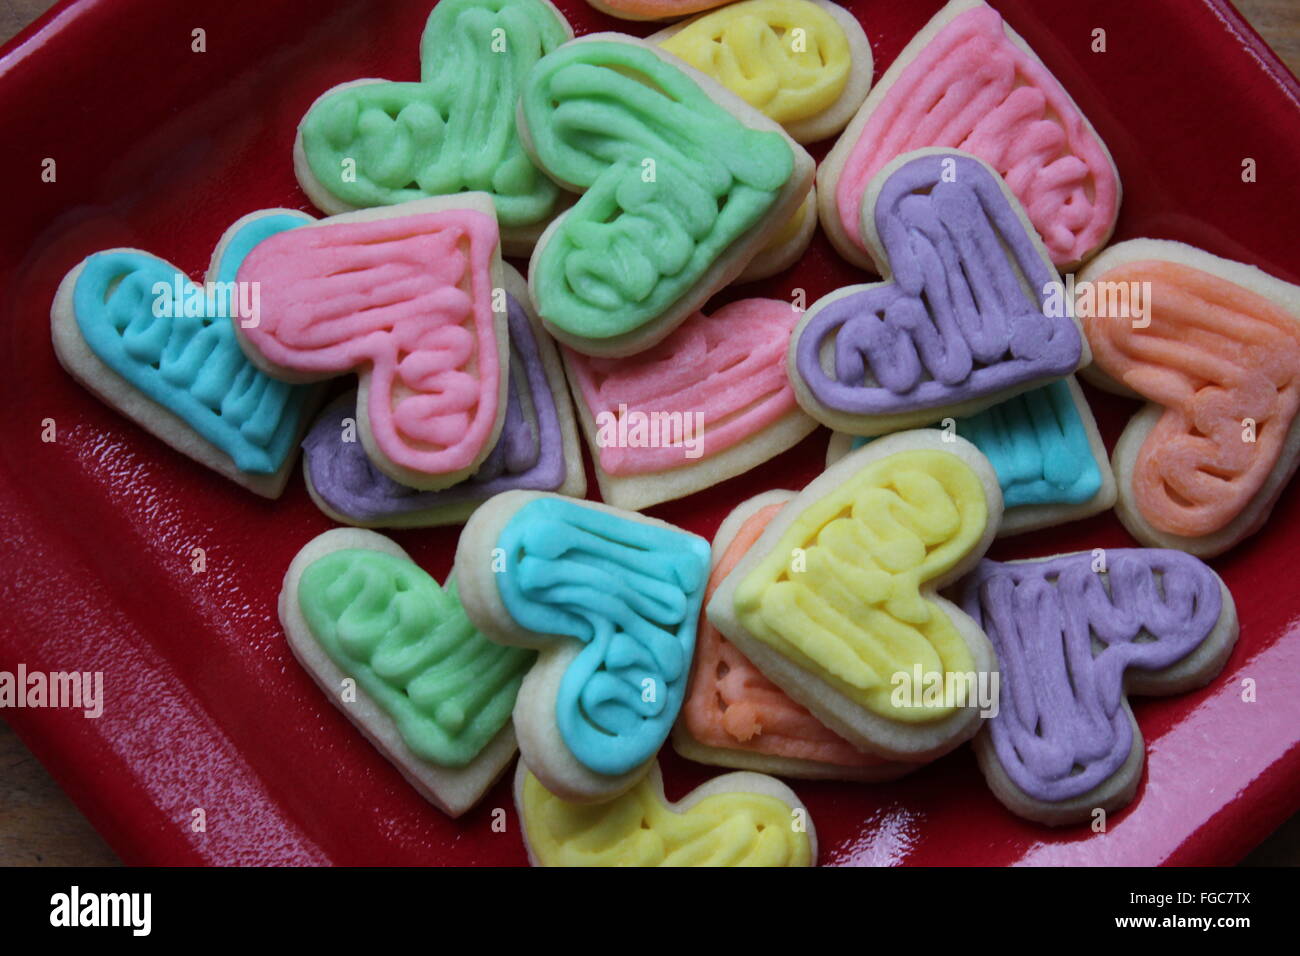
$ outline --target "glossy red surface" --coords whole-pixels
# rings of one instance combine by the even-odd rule
[[[296,476],[282,501],[266,503],[178,455],[95,400],[59,369],[49,341],[48,305],[62,274],[91,251],[136,245],[199,275],[225,226],[249,211],[274,205],[310,208],[294,179],[289,153],[297,120],[323,89],[358,76],[416,79],[425,3],[375,0],[87,0],[58,8],[8,47],[0,61],[1,179],[8,193],[0,236],[0,389],[0,669],[103,670],[107,707],[98,721],[63,710],[11,710],[5,716],[128,863],[522,864],[526,861],[505,782],[462,821],[448,821],[419,798],[317,690],[290,655],[274,613],[282,573],[299,546],[328,527]],[[1243,635],[1222,676],[1204,691],[1134,706],[1150,754],[1140,798],[1099,836],[1082,827],[1053,831],[1013,818],[989,794],[967,748],[895,785],[795,784],[818,825],[824,864],[1227,863],[1237,859],[1300,806],[1300,597],[1295,588],[1300,495],[1291,490],[1264,531],[1214,564],[1235,593]],[[1116,158],[1126,191],[1117,237],[1179,238],[1300,282],[1300,253],[1290,212],[1300,207],[1300,86],[1227,4],[1210,0],[994,0],[1091,117]],[[770,465],[653,513],[709,536],[732,505],[769,487],[798,488],[820,470],[824,430]],[[940,4],[939,0],[864,0],[849,4],[866,26],[881,71]],[[1009,558],[1131,543],[1110,515],[999,544],[992,555]],[[787,295],[799,285],[810,300],[857,277],[820,236],[799,267],[743,294]],[[394,535],[436,576],[448,570],[457,534],[455,528]],[[663,760],[672,799],[716,772],[665,753]],[[579,0],[559,0],[580,33],[612,28],[650,32],[597,14]],[[1105,437],[1112,443],[1133,406],[1090,391]],[[511,814],[507,833],[491,831],[493,807]],[[1258,183],[1241,182],[1242,159],[1257,160]],[[1258,703],[1241,702],[1242,679],[1257,681]],[[40,181],[42,160],[57,160],[57,183]],[[205,549],[207,572],[191,572],[191,548]],[[1107,31],[1107,53],[1090,52],[1094,28]],[[207,832],[190,832],[192,809],[206,810]],[[192,29],[206,30],[207,52],[191,52]],[[54,419],[58,442],[41,442],[42,420]]]

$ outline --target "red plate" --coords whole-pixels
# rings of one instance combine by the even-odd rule
[[[107,706],[98,721],[64,710],[12,710],[5,716],[127,863],[524,864],[525,855],[505,782],[459,822],[433,811],[325,698],[292,659],[274,613],[282,573],[299,547],[329,526],[296,478],[279,503],[264,502],[175,453],[94,399],[58,368],[49,338],[49,304],[62,274],[93,250],[140,246],[200,276],[219,235],[243,213],[270,206],[310,207],[295,182],[290,155],[296,122],[320,91],[355,77],[416,78],[425,3],[370,0],[90,0],[61,5],[7,47],[0,61],[1,171],[7,195],[0,267],[0,379],[6,391],[0,423],[0,669],[104,671]],[[893,786],[797,783],[820,833],[823,864],[1233,863],[1300,806],[1300,595],[1293,586],[1300,545],[1285,529],[1300,516],[1298,495],[1286,494],[1265,530],[1215,563],[1236,597],[1243,634],[1222,676],[1206,690],[1134,706],[1149,752],[1139,799],[1100,836],[1083,827],[1054,831],[1018,820],[992,799],[967,748]],[[1223,0],[997,0],[996,4],[1063,82],[1113,151],[1126,191],[1117,237],[1176,238],[1300,282],[1300,256],[1289,211],[1300,208],[1300,85]],[[735,503],[771,487],[799,488],[820,469],[825,431],[758,471],[654,512],[707,536]],[[850,5],[867,28],[880,72],[941,4],[940,0],[865,0]],[[1001,558],[1132,543],[1110,515],[995,546]],[[820,236],[799,268],[745,294],[787,295],[798,285],[814,298],[858,278]],[[394,535],[436,576],[448,571],[457,535],[455,528]],[[671,799],[717,772],[664,753]],[[650,32],[597,14],[580,0],[559,0],[580,33],[609,28]],[[1090,392],[1104,434],[1113,442],[1132,405]],[[493,807],[512,815],[507,833],[491,830]],[[1108,53],[1091,53],[1093,29],[1106,29]],[[207,571],[191,572],[191,548],[205,549]],[[1242,183],[1242,161],[1257,161],[1258,183]],[[1241,701],[1243,679],[1257,682],[1258,703]],[[192,809],[204,808],[207,832],[191,832]],[[57,182],[41,182],[44,159],[56,160]],[[205,29],[207,52],[191,51],[193,29]],[[57,442],[41,442],[43,420],[55,420]]]

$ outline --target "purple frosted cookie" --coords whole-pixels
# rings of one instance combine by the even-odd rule
[[[1152,549],[1099,549],[1019,562],[982,561],[959,585],[962,608],[983,628],[998,654],[1001,682],[999,706],[975,742],[979,764],[995,795],[1016,814],[1051,825],[1091,820],[1096,809],[1112,812],[1130,803],[1136,792],[1145,759],[1144,742],[1127,700],[1129,694],[1168,695],[1201,687],[1220,672],[1239,632],[1233,599],[1216,573],[1198,559],[1180,551]]]
[[[905,154],[887,165],[872,181],[864,198],[863,237],[886,278],[882,282],[846,287],[823,297],[808,310],[791,340],[787,369],[800,405],[817,420],[850,434],[875,435],[975,413],[1027,390],[1066,376],[1091,360],[1077,322],[1065,311],[1063,294],[1053,294],[1059,279],[1047,252],[1014,196],[1000,177],[982,161],[959,151],[932,149]]]

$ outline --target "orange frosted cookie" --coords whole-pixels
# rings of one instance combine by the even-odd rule
[[[703,616],[698,633],[690,685],[672,741],[679,754],[698,762],[806,779],[844,779],[877,781],[895,779],[919,765],[894,762],[861,752],[818,721],[812,714],[770,681]],[[706,592],[705,603],[794,493],[772,490],[739,505],[723,523],[714,542],[714,565]]]
[[[1130,422],[1113,452],[1120,518],[1137,539],[1151,546],[1181,549],[1205,558],[1222,552],[1261,528],[1300,459],[1300,436],[1295,425],[1300,404],[1300,289],[1245,264],[1229,261],[1180,243],[1145,239],[1118,244],[1105,251],[1080,275],[1075,304],[1093,352],[1095,364],[1084,374],[1098,386],[1140,398],[1148,403]]]
[[[643,21],[666,20],[684,17],[721,6],[729,0],[587,0],[592,7],[605,13],[622,19]]]

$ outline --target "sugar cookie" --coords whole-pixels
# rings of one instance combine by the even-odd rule
[[[1122,192],[1116,166],[1100,137],[1059,82],[997,12],[979,0],[952,0],[908,44],[873,88],[858,113],[818,169],[819,219],[836,249],[853,264],[872,271],[879,259],[863,236],[863,199],[870,181],[898,155],[928,147],[957,147],[987,161],[1009,184],[1060,271],[1069,271],[1103,247],[1115,226]]]
[[[1130,694],[1174,694],[1202,686],[1220,672],[1236,640],[1239,629],[1232,597],[1215,572],[1192,556],[1169,550],[1110,549],[1006,563],[983,560],[961,586],[963,608],[983,627],[998,653],[1002,682],[1001,707],[974,742],[980,767],[998,799],[1018,815],[1052,826],[1091,820],[1096,809],[1112,812],[1130,803],[1137,791],[1145,758],[1143,739],[1127,699]]]
[[[742,0],[672,25],[647,38],[719,83],[781,126],[799,143],[811,143],[833,136],[845,127],[861,105],[871,86],[873,64],[870,44],[856,16],[831,0]]]
[[[453,817],[473,806],[507,767],[517,748],[509,717],[519,688],[535,654],[490,643],[469,623],[450,579],[444,590],[387,537],[360,529],[333,529],[312,540],[297,555],[286,573],[278,611],[293,653],[324,693],[425,798]]]
[[[1003,518],[998,530],[999,537],[1023,533],[1088,517],[1113,507],[1117,490],[1108,455],[1088,405],[1073,375],[1015,397],[961,420],[946,419],[942,427],[946,432],[968,438],[989,460],[998,476],[1004,502]],[[828,466],[871,439],[834,432],[828,444],[826,461]]]
[[[626,791],[645,775],[677,716],[687,681],[709,561],[708,543],[665,522],[598,504],[537,492],[512,491],[498,495],[473,514],[461,535],[455,559],[455,576],[468,617],[491,640],[541,651],[520,692],[513,715],[523,760],[550,791],[568,801],[599,802]]]
[[[421,81],[395,83],[376,79],[357,80],[338,85],[318,98],[301,120],[294,146],[294,166],[300,184],[316,207],[331,214],[469,191],[484,191],[493,198],[506,254],[527,256],[547,223],[562,204],[559,189],[530,162],[518,140],[514,112],[523,78],[539,58],[573,37],[572,30],[561,13],[547,0],[439,0],[430,15],[421,41]]]
[[[320,509],[340,523],[371,527],[416,527],[460,523],[494,494],[513,489],[553,491],[580,499],[586,493],[586,478],[573,413],[559,355],[530,308],[525,280],[508,263],[504,267],[511,359],[506,417],[496,446],[474,475],[457,485],[438,491],[417,491],[396,483],[373,466],[355,435],[355,391],[342,396],[323,411],[304,439],[304,475],[310,495]]]
[[[530,863],[534,866],[705,866],[712,867],[739,866],[793,867],[815,865],[817,854],[816,833],[806,807],[789,788],[774,778],[754,773],[728,773],[708,781],[674,804],[667,802],[657,762],[632,789],[611,801],[594,806],[567,802],[547,791],[521,760],[515,776],[515,802],[521,820]]]
[[[397,482],[426,491],[448,487],[474,474],[495,445],[506,413],[508,355],[507,314],[497,229],[490,197],[482,193],[466,193],[333,216],[263,240],[243,261],[237,278],[261,287],[261,321],[235,327],[245,353],[262,371],[288,381],[321,380],[352,372],[359,375],[357,425],[362,445],[374,466]]]
[[[581,198],[552,222],[535,247],[528,274],[532,298],[548,330],[561,342],[586,355],[627,356],[655,345],[702,306],[709,296],[735,279],[766,244],[783,229],[810,192],[814,161],[781,127],[707,77],[651,44],[618,34],[594,34],[574,40],[543,58],[528,75],[519,106],[519,131],[525,147],[546,173]]]
[[[997,477],[987,459],[962,437],[949,441],[932,429],[888,435],[854,452],[826,470],[781,510],[718,588],[707,606],[708,620],[767,677],[853,746],[893,761],[922,762],[944,754],[978,732],[982,712],[990,708],[997,664],[990,643],[971,619],[937,592],[975,566],[992,541],[1003,511]]]
[[[61,282],[51,307],[51,333],[56,356],[70,374],[100,399],[188,457],[263,496],[275,499],[282,492],[295,461],[296,445],[319,398],[319,389],[292,386],[265,375],[241,353],[231,319],[253,321],[260,310],[259,290],[234,284],[239,266],[256,245],[277,234],[312,221],[310,216],[294,210],[268,209],[245,216],[232,225],[217,244],[203,285],[195,284],[180,269],[144,251],[121,248],[94,253],[69,272]]]
[[[1184,550],[1205,558],[1220,554],[1262,527],[1300,460],[1300,288],[1255,269],[1176,242],[1142,239],[1116,244],[1105,251],[1079,275],[1077,309],[1094,352],[1095,363],[1083,373],[1092,383],[1148,402],[1132,419],[1113,450],[1112,463],[1118,485],[1117,513],[1127,529],[1143,544]]]
[[[897,778],[921,765],[892,762],[860,751],[828,729],[769,680],[704,617],[700,621],[690,683],[672,739],[678,754],[698,762],[795,778],[882,781]],[[773,490],[742,503],[722,522],[712,546],[713,567],[705,597],[706,606],[717,587],[795,492]]]
[[[1050,308],[1060,295],[1060,281],[1039,239],[1005,184],[988,165],[962,152],[933,149],[902,155],[881,170],[865,196],[867,239],[884,273],[885,281],[842,288],[818,300],[807,312],[791,339],[788,370],[799,404],[815,418],[840,431],[867,436],[970,415],[1077,370],[1091,359],[1069,306]]]
[[[621,359],[592,358],[564,349],[564,358],[604,502],[617,507],[638,510],[699,491],[750,469],[794,446],[818,425],[798,407],[784,369],[790,333],[799,317],[787,301],[751,298],[726,305],[709,316],[697,312],[659,344],[635,356]]]

